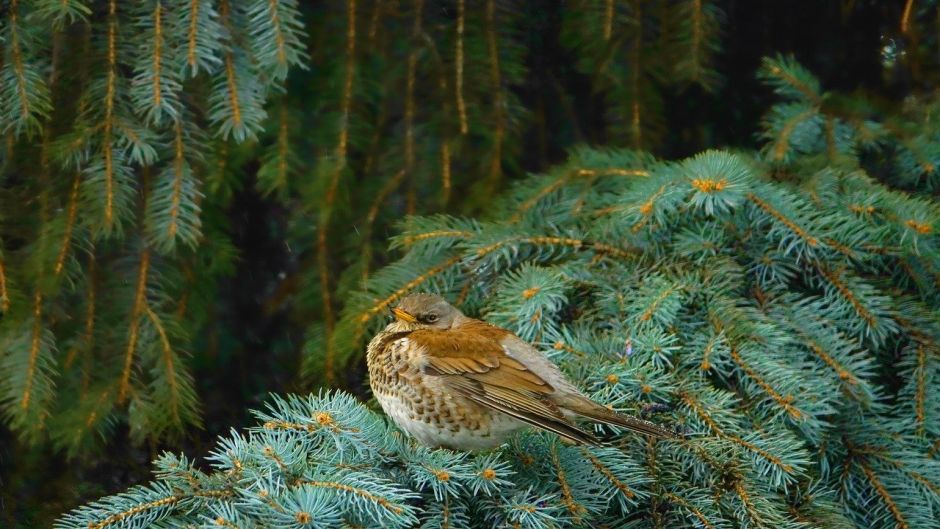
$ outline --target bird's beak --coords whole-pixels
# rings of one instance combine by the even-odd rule
[[[405,311],[397,307],[392,309],[393,314],[397,320],[409,323],[414,323],[418,320],[414,316]]]

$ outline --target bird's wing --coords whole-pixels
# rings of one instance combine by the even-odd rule
[[[580,443],[598,443],[593,435],[579,428],[565,418],[561,411],[549,397],[556,389],[517,360],[507,355],[500,341],[510,332],[482,322],[469,322],[457,328],[444,331],[432,330],[418,330],[411,333],[407,338],[423,351],[421,371],[427,375],[439,377],[446,385],[457,393],[481,405],[507,414],[537,427],[552,431],[570,440]]]

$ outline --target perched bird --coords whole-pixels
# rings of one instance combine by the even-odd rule
[[[406,297],[392,311],[396,319],[370,341],[367,357],[371,388],[386,414],[399,426],[424,445],[462,450],[484,449],[502,444],[515,432],[530,425],[551,431],[574,443],[599,444],[596,437],[573,422],[577,418],[619,426],[659,438],[674,437],[674,433],[651,422],[616,413],[584,396],[547,357],[512,332],[466,316],[438,295],[413,294]]]

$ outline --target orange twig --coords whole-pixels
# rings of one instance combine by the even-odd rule
[[[464,45],[465,7],[465,0],[458,0],[458,6],[456,36],[455,52],[456,58],[455,73],[456,77],[455,82],[455,87],[456,101],[460,124],[460,130],[461,134],[468,134],[468,125],[466,108],[463,96]]]
[[[162,25],[162,6],[159,1],[155,3],[154,14],[154,31],[153,54],[152,66],[153,70],[152,79],[152,90],[155,107],[159,107],[162,102],[162,87],[160,82],[160,78],[162,66],[162,49],[163,39],[162,34],[163,30]]]
[[[505,131],[505,96],[502,85],[498,45],[497,40],[495,16],[495,0],[488,0],[486,6],[486,23],[487,45],[489,56],[490,72],[493,88],[495,113],[494,114],[494,141],[493,150],[488,178],[490,190],[494,190],[502,176],[502,150]]]
[[[196,65],[196,56],[198,25],[198,19],[201,0],[191,0],[190,7],[190,21],[188,33],[187,63],[191,68],[195,69]]]
[[[742,358],[736,347],[732,347],[730,351],[731,357],[740,368],[780,405],[784,408],[793,419],[798,420],[802,418],[803,414],[796,408],[792,404],[793,399],[792,395],[782,396],[768,383],[748,364]]]
[[[723,438],[741,446],[752,452],[757,454],[789,474],[793,472],[793,467],[785,463],[778,457],[757,446],[752,443],[734,435],[729,434],[724,431],[704,409],[698,401],[688,394],[684,394],[679,397],[689,405],[696,414],[709,428],[713,432],[719,437]]]
[[[570,485],[567,480],[565,471],[561,464],[557,451],[557,445],[552,444],[552,462],[555,467],[557,480],[561,489],[563,500],[568,510],[576,523],[581,520],[582,514],[586,512],[585,507],[581,505],[574,499]]]
[[[79,185],[81,181],[80,177],[76,175],[71,189],[66,219],[65,233],[63,237],[63,241],[55,264],[54,271],[56,277],[62,272],[69,250],[77,212]]]
[[[404,511],[403,507],[397,505],[387,499],[371,493],[363,489],[336,482],[318,481],[308,481],[304,480],[297,483],[300,485],[338,490],[354,494],[372,502],[396,514],[400,514]]]
[[[330,219],[339,185],[339,181],[347,161],[347,150],[355,68],[356,38],[356,0],[348,0],[347,5],[346,60],[341,107],[341,118],[336,153],[337,162],[329,183],[322,212],[317,237],[317,254],[325,328],[326,332],[325,377],[327,383],[331,384],[335,377],[334,368],[335,354],[331,337],[335,323],[335,316],[332,302],[328,253],[328,239]]]
[[[818,246],[818,239],[809,235],[807,232],[793,221],[785,216],[774,208],[768,203],[764,201],[751,192],[746,195],[749,200],[776,219],[801,238],[810,246]]]
[[[895,503],[887,489],[868,465],[862,460],[857,460],[858,464],[876,492],[880,496],[895,520],[898,529],[909,529],[909,525],[903,516],[899,506]]]
[[[626,497],[633,500],[636,496],[634,491],[615,476],[611,470],[585,448],[581,447],[581,451],[589,460],[595,468],[599,472]]]
[[[907,0],[904,7],[900,24],[900,29],[902,34],[907,34],[909,30],[909,24],[912,11],[913,4],[913,0]]]
[[[28,361],[27,372],[25,378],[25,385],[21,401],[21,407],[25,410],[29,409],[31,398],[31,392],[36,370],[36,366],[42,343],[42,294],[37,290],[34,297],[33,322]]]
[[[128,343],[125,352],[124,364],[121,377],[118,396],[118,403],[124,403],[130,388],[130,378],[134,355],[139,335],[140,318],[145,309],[146,303],[146,288],[150,259],[149,250],[145,248],[142,252],[134,301],[132,308]]]
[[[877,326],[877,321],[871,313],[852,292],[847,285],[840,278],[838,272],[834,272],[823,266],[817,266],[817,268],[823,276],[839,291],[843,298],[850,302],[857,314],[865,320],[871,328]]]
[[[106,227],[110,227],[113,220],[114,196],[114,178],[112,132],[114,123],[113,117],[117,70],[117,49],[116,41],[117,29],[116,0],[109,0],[107,71],[105,106],[104,127],[102,148],[104,152],[106,189],[105,194],[105,209],[104,214]]]

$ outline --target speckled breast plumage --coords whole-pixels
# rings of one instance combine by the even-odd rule
[[[510,435],[526,425],[512,417],[483,407],[442,387],[442,382],[436,377],[423,374],[411,366],[419,364],[417,356],[421,354],[407,338],[407,333],[382,331],[369,343],[367,357],[371,387],[374,395],[387,415],[400,427],[425,445],[465,449],[483,449],[499,445]]]

